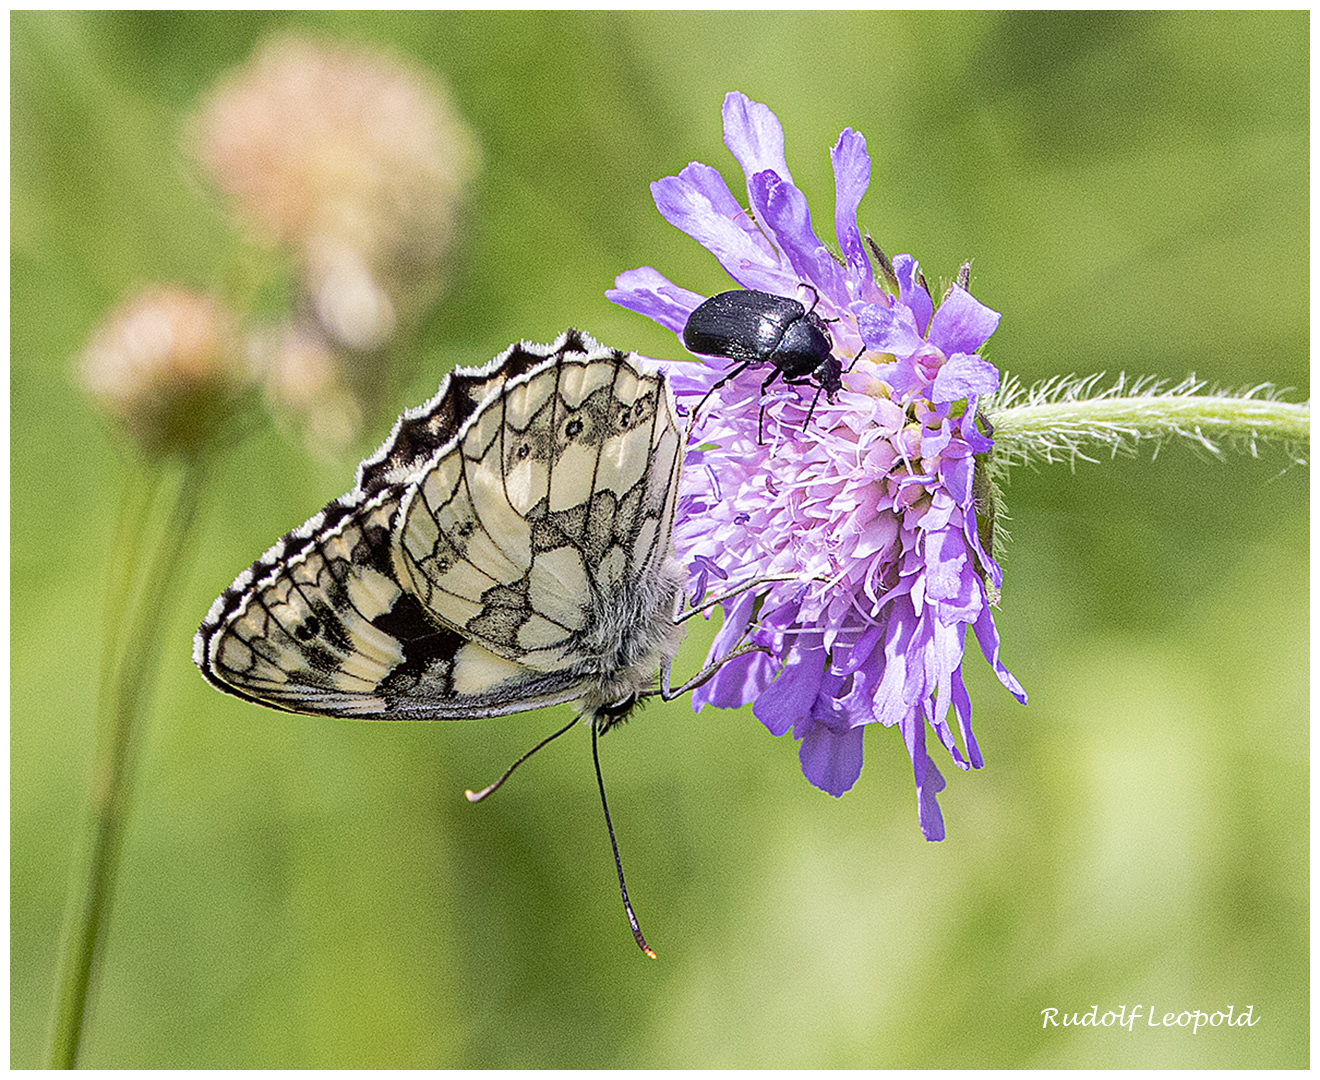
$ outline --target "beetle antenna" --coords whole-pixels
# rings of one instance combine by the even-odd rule
[[[638,945],[645,954],[652,959],[656,958],[655,952],[648,946],[642,933],[628,897],[618,849],[608,809],[599,761],[597,745],[598,738],[597,727],[593,721],[592,726],[592,751],[598,785],[617,872],[624,907],[634,937]]]
[[[474,792],[470,790],[465,791],[465,796],[469,802],[474,803],[481,801],[498,790],[517,768],[522,763],[550,742],[564,734],[579,721],[576,716],[572,721],[540,742],[513,762],[497,781],[478,792]]]

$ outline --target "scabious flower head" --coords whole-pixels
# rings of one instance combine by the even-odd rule
[[[927,724],[962,770],[983,764],[970,724],[971,704],[960,673],[968,626],[1003,685],[1024,702],[1024,690],[999,661],[999,640],[986,591],[1001,585],[1000,571],[978,535],[973,483],[979,455],[988,455],[994,443],[977,424],[977,401],[998,386],[998,371],[978,354],[1000,319],[956,281],[936,305],[912,256],[882,260],[882,279],[877,281],[855,218],[871,172],[863,135],[845,128],[831,153],[836,185],[834,228],[842,258],[837,260],[816,236],[804,195],[793,184],[785,159],[782,127],[768,107],[731,92],[723,107],[725,142],[746,173],[748,207],[741,206],[715,169],[695,162],[651,186],[660,214],[708,248],[740,287],[799,299],[825,319],[845,375],[836,399],[819,398],[812,384],[761,388],[770,370],[755,363],[702,405],[693,430],[675,534],[697,596],[763,575],[796,574],[799,579],[730,600],[708,660],[714,663],[747,639],[766,650],[732,659],[694,695],[694,704],[736,707],[753,701],[755,715],[777,737],[792,729],[807,780],[837,797],[852,787],[861,771],[865,725],[899,726],[914,767],[920,828],[931,841],[944,837],[937,796],[945,781],[925,748]],[[608,298],[682,335],[690,314],[706,298],[643,266],[620,275]],[[681,401],[694,408],[732,365],[727,359],[703,366],[675,365],[670,378]],[[764,442],[757,438],[764,403]]]
[[[260,234],[291,247],[299,261],[307,300],[327,333],[346,349],[374,350],[391,337],[398,319],[433,302],[445,283],[467,185],[480,167],[476,139],[451,105],[442,86],[428,73],[379,51],[291,35],[272,39],[242,68],[225,78],[210,93],[194,125],[192,149],[203,169],[232,202],[240,217]]]
[[[77,363],[78,377],[100,410],[114,419],[148,456],[191,456],[212,440],[240,406],[254,380],[235,316],[213,297],[177,286],[153,286],[133,295],[115,309],[95,328]]]

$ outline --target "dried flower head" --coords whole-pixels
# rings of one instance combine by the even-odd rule
[[[770,574],[797,574],[803,579],[731,601],[708,658],[713,663],[748,638],[766,650],[732,660],[694,696],[694,704],[736,707],[754,701],[754,714],[777,736],[793,730],[805,776],[836,797],[852,787],[861,771],[866,724],[898,725],[914,765],[920,829],[932,841],[945,835],[936,795],[946,783],[925,748],[928,724],[960,769],[983,763],[970,727],[971,703],[960,675],[965,633],[970,626],[999,680],[1021,701],[1026,694],[1002,664],[986,588],[1000,586],[1001,572],[978,534],[974,485],[978,461],[994,444],[977,423],[977,399],[997,388],[999,372],[978,354],[1000,316],[970,296],[965,271],[936,304],[913,257],[883,258],[877,280],[855,217],[871,176],[863,136],[846,128],[832,152],[836,185],[835,232],[843,258],[836,259],[815,235],[805,198],[787,171],[782,126],[769,108],[732,92],[723,103],[725,142],[746,173],[749,210],[738,203],[716,170],[696,162],[651,186],[660,214],[711,250],[740,287],[799,300],[824,321],[835,356],[801,384],[766,386],[766,362],[753,362],[706,402],[705,397],[735,366],[675,365],[671,377],[681,401],[698,408],[675,536],[696,590]],[[649,266],[622,273],[608,297],[682,335],[704,297],[675,285]],[[832,389],[841,368],[842,387],[822,398],[818,388]],[[951,708],[962,746],[949,725]]]
[[[342,346],[360,351],[376,348],[390,338],[397,320],[433,302],[441,291],[458,229],[465,188],[480,167],[477,142],[433,74],[377,50],[284,35],[271,41],[211,91],[193,128],[193,150],[204,171],[230,199],[240,216],[261,235],[293,248],[301,267],[306,295],[326,331]]]
[[[357,396],[346,384],[344,359],[314,326],[299,324],[276,327],[255,336],[253,350],[263,371],[266,397],[276,414],[292,413],[300,419],[308,445],[314,452],[330,456],[342,453],[360,433],[363,420],[362,409]]]
[[[213,297],[178,287],[154,286],[134,296],[112,311],[93,333],[78,362],[79,378],[102,411],[116,419],[145,451],[152,456],[195,454],[216,435],[224,422],[230,418],[253,380],[235,317]]]

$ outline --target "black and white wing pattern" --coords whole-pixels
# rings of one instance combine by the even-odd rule
[[[673,552],[672,528],[685,443],[664,374],[650,370],[635,356],[599,345],[587,336],[570,330],[551,346],[513,345],[485,368],[453,372],[428,404],[403,415],[382,447],[359,467],[355,488],[280,540],[216,600],[194,639],[194,661],[213,686],[251,701],[288,711],[367,719],[454,719],[488,717],[576,700],[586,716],[609,715],[632,700],[673,657],[682,633],[674,621],[686,577]]]

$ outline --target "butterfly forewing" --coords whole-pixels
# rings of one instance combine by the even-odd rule
[[[399,576],[435,616],[501,656],[542,671],[568,670],[599,659],[599,625],[612,608],[632,608],[639,575],[663,569],[654,559],[667,502],[681,459],[677,420],[661,376],[643,374],[621,354],[603,357],[566,356],[509,384],[501,398],[474,418],[451,453],[437,455],[405,498],[396,535]],[[666,622],[672,619],[671,607],[659,609]]]
[[[633,358],[571,331],[549,348],[513,346],[484,369],[454,372],[427,406],[403,414],[387,442],[359,467],[356,487],[275,545],[218,599],[197,634],[193,658],[213,685],[250,700],[293,711],[362,718],[449,719],[499,715],[577,699],[589,710],[637,692],[677,648],[674,613],[683,578],[673,555],[672,524],[683,446],[673,402],[662,375],[645,372]]]

